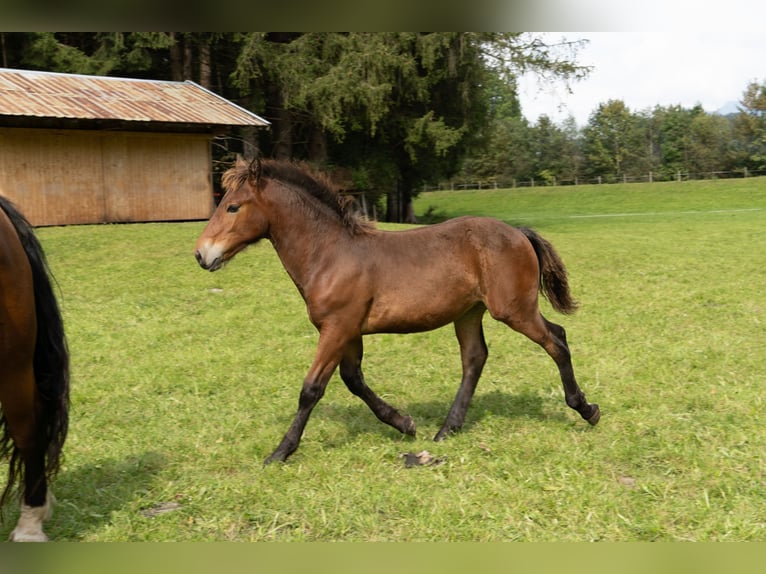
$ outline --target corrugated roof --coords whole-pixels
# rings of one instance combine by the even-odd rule
[[[177,82],[79,75],[0,68],[0,116],[97,120],[115,120],[133,122],[149,122],[235,126],[268,126],[269,122],[249,111],[221,97],[191,81]]]

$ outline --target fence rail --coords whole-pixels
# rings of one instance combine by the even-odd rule
[[[461,190],[502,189],[511,188],[602,184],[623,183],[651,183],[656,182],[743,178],[766,176],[766,170],[750,170],[743,168],[743,170],[703,172],[683,172],[679,171],[674,174],[662,174],[651,172],[641,175],[616,174],[587,178],[561,179],[554,177],[536,179],[532,178],[527,179],[507,178],[498,176],[481,180],[463,181],[454,180],[434,186],[423,185],[423,191]]]

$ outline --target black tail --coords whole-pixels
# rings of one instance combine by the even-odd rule
[[[46,477],[50,479],[59,470],[61,453],[68,429],[69,395],[69,355],[61,315],[53,289],[44,252],[28,221],[7,199],[0,197],[0,207],[6,213],[16,230],[32,269],[37,321],[37,337],[34,358],[35,379],[41,402],[41,435],[46,446]],[[0,507],[17,481],[23,481],[23,466],[20,454],[9,435],[4,416],[0,421],[1,434],[0,441],[0,458],[10,455],[10,465],[8,485],[0,498]]]
[[[540,269],[540,290],[550,302],[554,309],[564,314],[573,314],[577,309],[578,305],[571,295],[568,283],[568,275],[563,262],[558,254],[551,244],[534,231],[527,228],[520,228],[532,245],[538,258]]]

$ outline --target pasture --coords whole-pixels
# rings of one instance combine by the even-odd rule
[[[418,423],[418,438],[406,437],[378,421],[335,375],[309,422],[299,449],[285,464],[261,465],[290,425],[317,339],[299,295],[267,242],[254,246],[214,275],[200,270],[191,254],[204,222],[43,228],[38,232],[58,284],[72,358],[71,426],[61,474],[52,486],[59,501],[45,531],[56,541],[766,541],[766,431],[763,424],[766,311],[766,179],[741,180],[426,193],[417,200],[416,212],[441,215],[482,214],[534,228],[555,245],[568,267],[572,289],[582,308],[570,318],[557,315],[543,302],[544,314],[566,328],[580,387],[602,410],[601,424],[592,428],[565,404],[556,366],[541,348],[486,316],[485,330],[490,356],[461,432],[438,444],[431,440],[445,418],[461,377],[458,347],[451,327],[417,335],[377,335],[365,339],[365,374],[371,388]],[[401,453],[428,450],[440,463],[406,469]],[[6,539],[18,511],[8,506],[0,533]]]

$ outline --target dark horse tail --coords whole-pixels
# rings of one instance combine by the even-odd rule
[[[521,232],[526,236],[532,245],[539,261],[540,271],[540,290],[550,302],[554,309],[564,314],[573,314],[577,309],[578,305],[571,295],[568,282],[568,275],[563,262],[558,254],[551,244],[534,231],[527,228],[520,228]]]
[[[45,476],[51,478],[59,470],[61,453],[68,429],[69,395],[69,354],[61,315],[53,289],[44,252],[26,218],[6,199],[0,197],[0,207],[8,216],[18,235],[32,269],[37,322],[37,336],[33,364],[40,405],[40,435],[46,450]],[[10,467],[7,485],[0,499],[0,507],[18,480],[22,482],[24,469],[19,449],[14,445],[4,415],[0,420],[0,458],[10,457]]]

